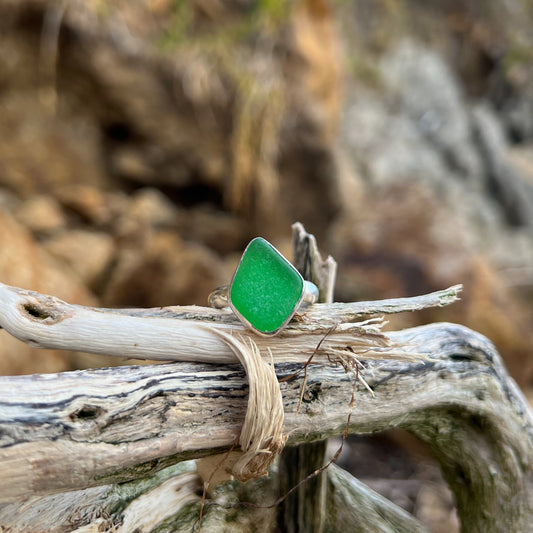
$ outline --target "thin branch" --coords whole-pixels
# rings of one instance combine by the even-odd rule
[[[382,323],[378,320],[354,322],[355,317],[373,315],[379,312],[397,312],[450,303],[456,299],[459,286],[420,297],[379,302],[344,304],[316,304],[306,311],[307,320],[293,323],[277,337],[262,338],[246,329],[232,317],[230,322],[217,319],[228,314],[219,310],[196,307],[191,315],[191,308],[172,308],[133,310],[116,310],[85,307],[66,303],[54,297],[0,284],[0,326],[17,338],[35,347],[70,350],[140,359],[226,363],[237,362],[236,355],[214,330],[240,335],[247,343],[249,338],[257,344],[263,357],[267,357],[267,348],[271,350],[275,362],[306,362],[323,336],[335,324],[335,331],[324,344],[322,352],[316,355],[315,362],[326,362],[329,349],[344,349],[350,346],[357,352],[362,349],[367,357],[393,357],[398,355],[387,336],[380,331]]]

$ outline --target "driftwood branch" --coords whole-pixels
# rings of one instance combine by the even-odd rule
[[[390,346],[386,336],[380,333],[378,320],[373,322],[361,321],[377,314],[410,311],[431,307],[439,307],[457,300],[461,286],[455,286],[445,290],[418,297],[345,304],[314,304],[299,321],[294,321],[276,337],[263,338],[251,333],[238,322],[230,311],[198,307],[173,307],[150,309],[109,309],[91,308],[65,303],[57,298],[6,285],[0,283],[0,326],[17,338],[35,347],[70,350],[138,359],[232,363],[239,361],[228,345],[212,330],[219,330],[253,340],[265,355],[270,348],[275,361],[292,362],[305,362],[323,336],[335,326],[334,334],[328,336],[327,346],[344,347],[363,341],[377,353]],[[318,354],[316,361],[326,362],[327,356]]]
[[[429,533],[426,527],[412,516],[369,488],[345,471],[333,464],[329,468],[327,474],[328,481],[327,508],[334,508],[337,512],[325,514],[325,531],[344,531],[352,533],[367,533],[371,532],[390,533]]]
[[[246,388],[243,371],[236,365],[173,364],[106,369],[41,376],[4,377],[0,379],[0,500],[5,503],[20,501],[31,496],[114,483],[141,477],[147,470],[161,469],[185,459],[228,449],[237,439],[245,408]],[[527,531],[533,511],[532,461],[533,457],[533,420],[526,402],[504,368],[491,342],[462,326],[438,324],[388,334],[415,354],[421,351],[432,353],[430,362],[367,360],[365,374],[376,396],[358,384],[357,399],[349,430],[354,433],[368,433],[395,427],[405,428],[429,444],[439,461],[455,494],[464,531]],[[281,383],[289,442],[314,441],[343,433],[353,384],[351,375],[336,367],[317,365],[309,368],[306,399],[301,412],[296,413],[301,381],[295,380]],[[0,525],[12,523],[15,503],[0,510]],[[284,363],[275,367],[280,378],[290,375],[301,366]]]
[[[279,506],[277,523],[280,533],[294,533],[308,531],[322,533],[324,529],[327,503],[327,489],[326,476],[322,473],[302,484],[299,489],[288,496]],[[319,288],[319,303],[333,303],[337,264],[331,256],[323,260],[314,236],[306,232],[302,224],[298,222],[292,225],[293,235],[293,263],[305,280],[311,281]],[[321,469],[326,462],[327,440],[285,447],[278,461],[279,494],[285,494],[307,477],[309,473]],[[333,506],[329,512],[335,512]]]
[[[170,531],[190,531],[199,516],[201,486],[192,459],[225,452],[239,442],[249,395],[246,377],[227,335],[244,344],[254,341],[264,357],[273,358],[280,383],[288,444],[313,443],[345,432],[355,375],[347,371],[356,361],[372,391],[356,381],[356,400],[349,426],[350,433],[367,433],[402,427],[428,443],[454,492],[463,529],[470,532],[527,531],[533,516],[533,416],[490,341],[460,325],[437,324],[384,334],[379,315],[445,305],[456,300],[461,286],[414,298],[344,304],[323,303],[312,306],[277,337],[265,339],[246,331],[229,312],[197,307],[109,310],[71,305],[52,297],[0,284],[0,328],[35,346],[174,362],[157,365],[121,367],[50,375],[0,377],[0,527],[13,532],[94,531],[151,531],[165,523]],[[330,530],[373,531],[426,531],[420,523],[333,466],[327,473],[328,492],[317,492],[325,503],[324,528]],[[268,478],[256,479],[241,487],[229,484],[209,501],[203,525],[207,531],[221,531],[243,498],[261,506],[239,508],[239,521],[268,530],[276,520],[276,511],[263,505],[280,495],[275,463]],[[330,298],[334,279],[333,263],[306,260],[313,243],[295,259],[301,270],[321,285],[323,298]],[[313,364],[309,367],[302,409],[297,412],[303,379],[295,376],[314,352]]]

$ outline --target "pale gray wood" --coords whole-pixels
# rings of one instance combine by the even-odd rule
[[[323,345],[331,349],[362,345],[368,358],[393,356],[388,338],[379,331],[383,321],[377,319],[373,321],[353,322],[356,316],[360,319],[376,314],[376,306],[369,305],[367,313],[361,305],[356,313],[333,313],[333,319],[326,320],[329,307],[339,304],[314,304],[297,320],[275,337],[261,337],[243,327],[240,323],[220,321],[216,318],[228,312],[203,308],[187,309],[184,316],[179,308],[132,310],[99,309],[69,304],[54,297],[6,285],[0,283],[0,326],[17,338],[35,347],[70,350],[138,359],[231,363],[239,361],[231,348],[216,331],[223,331],[256,343],[264,356],[270,359],[270,352],[275,361],[294,362],[305,362],[325,333],[329,333],[333,324],[335,328]],[[383,307],[400,311],[427,306],[443,305],[457,299],[458,287],[423,297],[390,301]],[[315,362],[327,362],[327,354],[318,352]],[[346,317],[347,322],[342,322],[341,317]]]
[[[201,496],[200,480],[195,474],[194,461],[186,461],[140,480],[116,485],[107,485],[84,490],[30,498],[23,503],[0,506],[0,518],[10,533],[72,533],[84,533],[102,531],[117,533],[130,533],[137,529],[146,533],[153,530],[152,524],[172,523],[172,528],[165,531],[189,533],[197,530]],[[326,531],[401,533],[426,533],[427,529],[416,519],[361,483],[333,464],[325,475],[330,490],[324,519]],[[277,531],[271,527],[275,515],[276,483],[278,468],[274,465],[268,477],[248,482],[245,490],[237,483],[227,483],[204,509],[201,530],[207,533],[219,532],[244,533]],[[235,505],[239,500],[260,506]],[[239,520],[235,520],[235,513],[239,512]],[[89,525],[82,525],[89,520]]]
[[[292,262],[304,279],[312,282],[319,288],[319,302],[329,304],[334,301],[334,293],[337,269],[337,263],[330,255],[324,260],[318,250],[318,246],[314,235],[307,233],[301,223],[298,222],[292,225],[293,237],[293,255]]]
[[[177,306],[143,309],[118,309],[92,308],[67,303],[55,297],[0,283],[0,326],[19,339],[39,347],[77,350],[136,358],[169,359],[190,358],[193,353],[196,359],[208,362],[237,362],[236,358],[220,338],[198,327],[208,325],[246,336],[250,335],[229,309],[222,310],[196,306]],[[284,360],[292,354],[288,347],[299,352],[298,346],[305,341],[301,334],[308,332],[315,335],[314,342],[334,325],[341,323],[346,331],[350,329],[350,323],[378,315],[421,310],[426,308],[446,306],[458,300],[462,285],[457,285],[450,288],[421,296],[364,302],[336,303],[318,303],[305,309],[305,314],[301,320],[293,320],[278,336],[269,338],[262,343],[271,347],[280,343],[280,350],[285,352]],[[290,346],[288,339],[296,336],[300,337],[296,346]],[[139,338],[143,345],[130,342],[132,336]],[[254,335],[254,339],[261,343],[261,338]],[[301,354],[294,360],[302,360]]]
[[[333,324],[350,322],[376,315],[394,314],[401,312],[413,312],[434,307],[444,307],[457,301],[463,285],[459,284],[445,289],[418,296],[370,301],[323,303],[318,303],[306,309],[305,313],[310,323],[322,323],[324,329],[329,327]],[[144,317],[149,315],[155,317],[217,322],[228,324],[240,325],[230,309],[218,309],[195,306],[169,306],[160,308],[140,309],[129,308],[123,309],[94,308],[100,312]],[[300,324],[293,321],[283,330],[282,335],[300,328]],[[328,257],[325,261],[329,263],[333,260]]]
[[[173,363],[164,365],[107,369],[46,376],[5,377],[0,379],[0,460],[0,501],[14,503],[0,510],[0,525],[9,524],[22,498],[134,479],[179,461],[225,449],[235,441],[243,418],[246,390],[243,371],[237,366]],[[350,429],[351,433],[369,433],[396,427],[407,429],[430,445],[456,497],[463,530],[473,532],[527,531],[533,519],[533,417],[525,400],[513,380],[507,374],[498,353],[486,338],[459,325],[437,324],[391,333],[391,338],[413,352],[430,353],[432,361],[424,362],[366,360],[366,378],[374,390],[375,397],[359,384]],[[305,404],[299,414],[295,413],[301,381],[297,379],[280,384],[286,413],[285,423],[290,443],[307,442],[343,433],[352,389],[352,376],[337,368],[319,365],[310,367]],[[278,377],[288,376],[299,366],[292,364],[278,364]]]
[[[429,533],[428,529],[411,515],[399,508],[333,463],[327,471],[328,485],[328,509],[335,509],[335,512],[326,513],[326,530],[333,532],[366,533],[374,532],[385,533]]]
[[[322,533],[326,514],[326,496],[327,490],[326,475],[320,474],[302,485],[280,504],[278,511],[278,530],[282,533],[294,533],[311,531]],[[292,262],[304,279],[313,282],[319,289],[319,303],[333,303],[337,268],[337,264],[331,256],[323,259],[314,236],[306,232],[302,224],[298,222],[292,225],[293,237],[293,255]],[[321,468],[324,464],[327,445],[327,440],[304,443],[295,446],[286,446],[279,457],[279,494],[284,494],[307,477],[309,473]]]

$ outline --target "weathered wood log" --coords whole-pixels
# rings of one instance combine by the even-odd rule
[[[106,369],[41,376],[21,376],[0,378],[0,501],[0,525],[19,531],[41,531],[37,528],[17,529],[22,516],[30,525],[34,506],[24,506],[26,498],[72,489],[111,484],[139,478],[160,468],[164,477],[173,463],[229,448],[235,442],[244,413],[246,388],[243,372],[238,366],[175,363],[160,365]],[[463,530],[473,532],[528,531],[533,515],[533,416],[513,380],[508,376],[496,350],[487,339],[463,327],[450,324],[436,324],[388,334],[411,353],[431,353],[431,361],[365,360],[365,375],[374,392],[374,396],[358,383],[355,408],[349,425],[352,433],[370,433],[396,427],[407,429],[430,445],[455,495]],[[281,382],[289,443],[308,442],[343,433],[353,384],[351,375],[336,367],[318,365],[309,367],[306,398],[300,413],[296,413],[301,380]],[[61,493],[48,500],[48,512],[54,515],[56,531],[68,531],[68,524],[87,524],[97,517],[119,524],[128,505],[125,497],[117,511],[97,488],[89,490],[73,507],[64,502],[73,501],[71,493]],[[280,378],[291,375],[300,365],[281,363],[275,366]],[[189,526],[198,518],[189,504],[196,498],[191,497],[181,511],[189,516]],[[366,511],[360,513],[361,531],[372,531]],[[151,486],[161,486],[156,474]]]
[[[357,401],[348,429],[360,434],[401,426],[426,441],[435,452],[456,495],[461,519],[468,531],[521,530],[531,516],[531,413],[488,341],[460,326],[436,325],[384,335],[382,319],[369,316],[451,303],[461,287],[416,298],[352,304],[316,304],[275,338],[263,339],[244,329],[229,312],[194,307],[141,310],[91,309],[70,305],[50,297],[0,284],[0,326],[19,338],[36,346],[72,349],[127,357],[182,361],[165,365],[117,368],[42,376],[0,378],[0,495],[0,528],[23,532],[59,531],[190,531],[197,524],[200,511],[200,480],[190,459],[230,451],[242,437],[244,412],[250,415],[246,377],[241,367],[230,364],[240,360],[249,364],[238,346],[254,341],[263,355],[276,360],[289,444],[300,444],[271,468],[269,477],[243,485],[227,484],[209,500],[202,523],[208,531],[221,531],[237,517],[243,531],[287,530],[426,531],[423,525],[337,468],[301,484],[278,513],[271,503],[322,463],[325,438],[345,432],[355,380],[364,358],[367,381],[373,385],[375,396],[363,379],[357,384]],[[324,300],[331,300],[335,275],[334,261],[322,261],[313,239],[298,225],[294,226],[296,263],[303,275],[318,284]],[[312,353],[314,365],[308,368],[303,407],[300,411],[302,380],[294,378]],[[515,495],[511,514],[506,513],[506,496]],[[247,368],[251,399],[257,383]],[[303,452],[311,450],[316,458],[314,464]],[[269,443],[271,428],[259,442]],[[257,369],[267,366],[256,356]],[[481,452],[482,461],[471,460],[473,455]],[[523,468],[512,471],[513,460]],[[278,411],[282,412],[277,385]]]
[[[301,482],[300,487],[286,498],[278,507],[278,526],[280,533],[294,533],[310,531],[322,533],[324,524],[327,492],[326,476],[322,473],[301,484],[308,474],[323,467],[326,460],[327,440],[285,447],[279,458],[279,495],[286,494],[290,489]],[[293,228],[293,263],[304,279],[313,282],[319,289],[319,303],[333,303],[337,264],[330,255],[324,260],[319,252],[315,237],[307,233],[301,223],[294,223]]]
[[[49,496],[30,498],[22,504],[13,504],[0,508],[1,515],[8,517],[6,524],[9,532],[40,533],[72,532],[81,533],[97,532],[130,533],[134,531],[152,531],[155,523],[159,531],[168,531],[189,533],[198,527],[201,488],[194,461],[185,461],[142,480]],[[327,473],[329,486],[326,521],[327,531],[351,531],[364,533],[376,531],[387,533],[428,533],[427,529],[411,516],[333,465]],[[206,508],[202,522],[202,531],[265,532],[274,530],[275,508],[264,504],[275,500],[275,485],[272,481],[276,474],[274,467],[269,477],[247,482],[245,490],[237,483],[228,482],[219,492],[217,500],[222,501],[219,493],[223,492],[225,505],[214,501]],[[244,503],[239,503],[248,493],[251,497]],[[340,512],[331,512],[338,507]]]
[[[372,490],[342,469],[332,464],[328,471],[328,487],[326,509],[335,509],[335,512],[327,512],[324,517],[326,531],[358,533],[366,533],[379,531],[381,533],[429,533],[428,529],[406,512],[401,510],[395,505]]]

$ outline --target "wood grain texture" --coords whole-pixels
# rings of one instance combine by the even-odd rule
[[[193,307],[116,310],[89,308],[68,304],[52,297],[0,284],[0,327],[31,345],[175,362],[138,367],[132,366],[57,374],[0,378],[0,527],[13,532],[129,531],[134,523],[147,533],[165,525],[167,531],[190,531],[198,521],[200,481],[189,460],[226,451],[238,442],[248,399],[248,384],[237,358],[222,337],[227,334],[256,341],[264,357],[273,356],[282,395],[288,444],[314,443],[345,432],[354,377],[340,361],[355,353],[375,394],[356,382],[356,402],[349,428],[352,433],[369,433],[397,427],[406,429],[430,445],[454,491],[463,528],[471,532],[526,531],[532,517],[533,418],[519,390],[507,374],[497,352],[487,339],[459,325],[439,324],[384,334],[380,314],[445,305],[456,300],[461,286],[414,298],[352,304],[315,304],[276,337],[265,339],[247,332],[228,311]],[[361,531],[383,530],[383,516],[394,531],[425,531],[421,524],[335,468],[327,474],[327,495],[323,490],[320,523],[331,529],[346,529],[351,522]],[[209,503],[206,516],[207,531],[223,531],[229,522],[233,531],[271,531],[276,521],[276,511],[258,507],[246,510],[227,505],[228,497],[238,500],[279,496],[279,477],[274,464],[270,476],[243,486],[228,486]],[[308,373],[302,410],[297,412],[303,380],[299,371],[322,340]],[[334,274],[325,266],[314,273],[334,281]],[[354,513],[355,505],[365,505],[364,513]],[[239,529],[232,523],[238,514]]]
[[[399,312],[449,304],[457,299],[460,286],[418,297],[384,301],[380,304],[375,302],[359,302],[355,308],[353,304],[316,304],[305,310],[305,315],[294,321],[276,337],[259,337],[242,326],[230,311],[196,307],[181,307],[146,309],[104,309],[85,307],[66,303],[54,297],[0,284],[0,326],[17,338],[35,347],[62,349],[141,359],[226,363],[239,362],[234,353],[213,329],[219,330],[253,340],[264,354],[270,349],[275,360],[286,362],[304,362],[325,333],[336,327],[334,334],[329,336],[326,345],[341,347],[364,342],[366,349],[374,349],[375,356],[384,355],[389,344],[385,335],[381,334],[379,320],[369,323],[364,319],[385,312]],[[328,358],[317,353],[317,361],[324,361]]]
[[[310,531],[322,533],[326,514],[326,498],[327,492],[326,475],[320,474],[302,484],[279,505],[277,522],[280,533],[294,533]],[[319,303],[333,303],[337,264],[332,257],[322,258],[314,235],[307,233],[300,222],[292,225],[293,235],[293,263],[304,279],[312,282],[319,288]],[[323,440],[285,447],[279,459],[279,495],[285,494],[307,477],[309,473],[319,469],[324,465],[328,440]]]
[[[226,449],[236,440],[243,417],[247,391],[243,372],[238,366],[176,363],[149,366],[116,368],[42,376],[0,378],[0,501],[11,504],[0,510],[0,524],[5,525],[18,502],[29,497],[135,479],[191,457],[197,457]],[[359,385],[350,428],[351,433],[370,433],[396,427],[407,429],[430,445],[454,492],[463,529],[472,532],[527,531],[533,517],[533,418],[525,400],[504,367],[494,347],[486,338],[459,325],[436,324],[388,334],[393,341],[405,345],[407,351],[431,353],[431,361],[365,360],[365,375],[376,396]],[[296,414],[301,382],[300,378],[281,383],[285,412],[285,429],[291,443],[308,442],[343,433],[352,389],[352,376],[337,367],[318,365],[310,367],[303,409]],[[301,366],[282,362],[275,367],[279,378],[290,375]]]
[[[371,532],[390,533],[429,533],[428,529],[412,516],[369,488],[342,469],[332,464],[327,473],[328,483],[328,494],[327,509],[336,509],[336,513],[326,513],[325,518],[325,531],[333,531],[355,533],[367,533]]]

